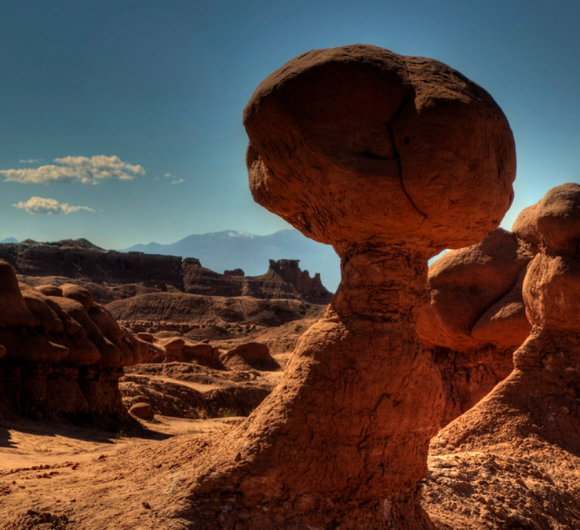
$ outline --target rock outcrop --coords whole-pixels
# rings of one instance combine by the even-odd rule
[[[267,78],[256,90],[245,110],[244,121],[250,141],[247,157],[250,185],[255,200],[317,241],[332,244],[342,260],[342,282],[324,318],[304,333],[288,365],[282,382],[243,424],[201,448],[190,469],[193,474],[187,504],[178,515],[204,528],[274,529],[311,527],[420,529],[432,526],[418,504],[417,484],[426,471],[428,441],[436,433],[443,408],[443,395],[439,374],[417,336],[413,310],[427,298],[427,259],[445,248],[471,245],[496,227],[511,202],[515,163],[514,142],[506,119],[491,97],[481,88],[447,66],[430,59],[400,56],[373,46],[357,45],[309,52],[293,60]]]
[[[280,366],[270,354],[268,346],[262,343],[252,342],[237,345],[234,349],[229,350],[221,355],[220,360],[226,367],[232,370],[250,370],[252,369],[264,371],[275,371],[280,369]]]
[[[528,337],[531,327],[526,317],[522,296],[522,284],[527,268],[537,249],[511,232],[498,228],[492,232],[481,242],[472,246],[448,252],[430,266],[428,275],[431,297],[430,304],[421,307],[417,313],[417,328],[424,345],[432,350],[435,362],[441,373],[446,397],[446,407],[442,425],[447,424],[474,405],[511,372],[513,367],[512,354]]]
[[[21,243],[0,245],[0,258],[10,263],[21,276],[20,280],[36,287],[45,284],[57,286],[70,281],[89,289],[99,304],[143,294],[162,292],[180,292],[212,296],[248,296],[265,299],[289,298],[319,304],[327,304],[332,296],[323,285],[317,273],[312,279],[307,271],[301,271],[298,265],[299,260],[288,260],[270,261],[270,267],[265,274],[253,277],[246,277],[241,270],[229,271],[220,274],[203,267],[198,259],[133,252],[126,253],[102,249],[83,239],[67,240],[54,243],[38,243],[28,240]]]
[[[234,331],[238,328],[239,335],[258,326],[278,326],[298,319],[320,315],[325,309],[319,305],[311,304],[299,300],[285,299],[276,299],[268,300],[249,297],[234,297],[208,296],[180,293],[151,293],[113,302],[107,305],[107,309],[124,325],[138,332],[151,330],[156,331],[164,330],[191,333],[198,331],[203,338],[212,338],[224,336],[228,330]]]
[[[440,523],[463,529],[475,527],[473,517],[468,521],[466,514],[485,514],[485,528],[576,528],[580,519],[578,504],[580,492],[577,470],[580,465],[580,325],[577,316],[580,309],[580,256],[578,246],[580,235],[580,184],[566,184],[551,190],[539,203],[524,210],[515,222],[513,230],[517,237],[537,247],[539,251],[529,265],[523,284],[523,297],[527,316],[533,327],[529,337],[515,353],[513,372],[483,400],[440,432],[432,444],[433,467],[427,489],[428,507]],[[448,461],[453,469],[462,470],[454,476],[470,476],[473,482],[472,495],[466,496],[451,488],[453,484],[437,464]],[[490,465],[497,480],[484,480]],[[484,499],[490,496],[495,499],[492,507]],[[513,484],[509,492],[502,486],[507,483]]]
[[[183,261],[184,279],[184,291],[190,294],[231,297],[246,296],[263,299],[297,299],[318,304],[326,304],[330,302],[331,294],[323,285],[318,273],[311,279],[309,272],[300,270],[299,265],[299,260],[270,260],[269,269],[264,275],[253,277],[246,277],[242,270],[225,271],[223,275],[214,272],[201,266],[199,260],[188,258]]]
[[[126,419],[117,380],[123,375],[123,366],[152,361],[164,355],[161,349],[140,339],[120,327],[106,309],[93,301],[91,293],[75,285],[64,285],[58,289],[43,289],[48,295],[25,284],[18,285],[13,269],[7,262],[0,260],[0,354],[0,399],[2,410],[29,417],[52,418],[66,417],[86,421],[99,421],[103,424],[121,422]]]

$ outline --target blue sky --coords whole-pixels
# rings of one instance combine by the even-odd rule
[[[105,248],[123,248],[139,242],[170,243],[190,234],[233,229],[264,235],[289,226],[253,203],[248,189],[244,157],[247,139],[241,122],[243,108],[261,79],[293,57],[310,49],[357,43],[371,43],[401,54],[433,57],[449,64],[487,89],[505,111],[514,132],[518,155],[517,197],[503,225],[509,229],[520,209],[539,200],[555,184],[580,180],[580,58],[580,1],[490,0],[481,3],[464,0],[331,1],[149,0],[3,0],[0,4],[0,99],[3,113],[0,128],[0,239],[11,236],[46,241],[84,237]]]

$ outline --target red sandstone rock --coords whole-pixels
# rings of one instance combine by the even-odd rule
[[[137,337],[140,339],[150,343],[152,343],[154,342],[154,338],[152,334],[143,332],[139,333],[137,333]]]
[[[54,285],[46,284],[42,284],[44,285],[38,285],[34,288],[36,289],[42,293],[47,296],[62,296],[62,290],[61,288]]]
[[[67,283],[60,286],[61,291],[63,297],[70,298],[77,301],[82,304],[87,311],[92,307],[94,301],[92,293],[87,289],[75,284]]]
[[[129,413],[139,418],[147,420],[152,420],[154,416],[153,410],[150,404],[143,402],[133,404],[129,410]]]
[[[497,225],[511,202],[515,163],[513,138],[505,117],[487,93],[454,70],[434,60],[403,57],[373,46],[356,45],[307,53],[289,62],[260,85],[245,109],[244,120],[250,141],[247,160],[254,199],[317,241],[333,244],[342,259],[342,282],[325,317],[303,335],[286,370],[283,381],[243,424],[209,445],[194,463],[193,487],[188,494],[195,523],[205,528],[234,527],[242,529],[315,527],[374,528],[386,526],[402,529],[432,528],[417,502],[417,484],[425,472],[429,439],[436,432],[443,405],[440,379],[428,353],[423,350],[414,327],[413,308],[425,302],[427,283],[427,258],[444,248],[474,243]],[[226,494],[229,508],[216,516]]]
[[[528,528],[572,528],[578,519],[577,503],[569,501],[580,497],[580,490],[576,470],[580,461],[580,416],[578,412],[578,397],[580,393],[580,327],[577,316],[580,309],[580,266],[577,250],[577,239],[580,232],[580,184],[567,184],[553,189],[537,204],[523,211],[513,227],[518,236],[538,245],[539,252],[530,264],[523,285],[523,297],[528,317],[534,328],[525,343],[514,353],[514,371],[483,400],[440,432],[432,446],[433,458],[453,455],[466,474],[479,479],[481,458],[496,461],[494,472],[499,483],[534,476],[541,479],[533,489],[534,493],[517,488],[508,500],[500,496],[494,498],[495,511],[488,513],[486,528],[507,528],[511,522],[509,515],[513,505],[521,509],[521,522]],[[453,505],[475,514],[482,510],[480,495],[467,498],[448,498],[446,509]],[[432,470],[433,481],[428,484],[430,499],[440,490],[439,472]],[[441,523],[450,520],[454,516],[434,505],[430,507]],[[556,468],[554,462],[569,462]],[[518,478],[517,471],[521,469],[526,471]],[[536,462],[533,470],[528,462]],[[541,480],[548,475],[549,481]]]
[[[26,305],[22,296],[14,273],[10,265],[4,261],[0,260],[0,327],[24,326],[29,327],[35,326],[38,322]]]
[[[126,330],[122,330],[106,310],[93,302],[90,293],[72,286],[62,288],[66,296],[60,296],[60,290],[46,289],[59,296],[47,296],[40,291],[26,285],[19,287],[13,269],[7,264],[0,261],[0,318],[2,322],[0,333],[0,410],[37,417],[75,416],[82,419],[99,418],[106,422],[120,422],[126,417],[118,387],[118,380],[122,373],[122,367],[137,362],[155,360],[163,354],[162,349],[138,339]]]
[[[531,326],[526,317],[522,296],[522,285],[528,264],[533,256],[534,248],[509,232],[499,228],[487,236],[481,243],[458,250],[450,251],[433,263],[429,269],[429,283],[431,294],[431,303],[420,308],[417,312],[417,328],[422,340],[433,352],[436,364],[442,374],[447,403],[442,425],[446,424],[475,404],[511,372],[513,365],[511,358],[513,352],[522,344],[529,334]]]
[[[268,346],[264,344],[255,342],[251,342],[239,345],[235,348],[226,352],[220,356],[220,359],[227,368],[234,370],[246,370],[255,369],[263,371],[272,371],[279,370],[280,366],[271,356]]]
[[[222,364],[214,348],[210,344],[197,342],[187,341],[181,350],[181,360],[185,362],[196,362],[201,365],[218,369],[223,368]]]

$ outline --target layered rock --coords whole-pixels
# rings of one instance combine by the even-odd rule
[[[270,260],[269,269],[264,275],[253,277],[246,277],[241,269],[230,271],[225,271],[223,275],[214,272],[201,266],[199,260],[188,258],[183,261],[184,281],[184,291],[190,294],[231,297],[246,296],[264,299],[298,299],[317,304],[328,304],[331,298],[331,293],[323,286],[319,273],[311,278],[309,272],[300,270],[299,265],[299,260]]]
[[[65,285],[48,295],[24,284],[18,285],[13,269],[7,262],[0,260],[0,341],[4,354],[0,360],[0,398],[4,410],[26,416],[56,418],[62,416],[86,420],[123,421],[125,413],[118,388],[118,380],[123,374],[123,366],[155,360],[164,354],[162,350],[140,339],[120,327],[106,309],[94,302],[90,292],[75,285]]]
[[[54,243],[39,243],[29,240],[16,244],[0,245],[0,258],[12,264],[18,274],[35,277],[50,277],[67,278],[100,284],[136,284],[141,283],[147,286],[171,286],[183,292],[182,267],[182,258],[174,256],[147,255],[136,252],[125,253],[102,249],[83,239],[77,240],[65,240]]]
[[[247,421],[228,434],[208,443],[192,463],[193,483],[180,516],[204,528],[236,527],[242,529],[321,527],[352,528],[432,528],[417,502],[417,483],[425,473],[429,439],[436,433],[444,405],[440,377],[416,332],[413,311],[427,298],[427,258],[448,247],[470,245],[496,227],[511,202],[515,163],[513,139],[507,121],[488,93],[450,68],[434,60],[400,56],[379,48],[360,45],[310,52],[295,59],[267,78],[258,88],[245,109],[244,121],[250,140],[247,158],[251,189],[255,200],[316,240],[332,244],[342,260],[342,282],[324,318],[303,334],[280,384]]]
[[[165,330],[192,333],[197,331],[206,338],[214,338],[212,334],[224,334],[229,330],[249,331],[257,326],[278,326],[298,319],[320,315],[325,309],[319,305],[309,304],[300,300],[284,299],[267,300],[250,297],[235,297],[207,296],[179,293],[151,293],[113,302],[107,305],[107,309],[124,325],[130,327],[135,331],[156,331]]]
[[[511,482],[516,486],[504,496],[499,495],[494,483],[487,483],[489,495],[496,496],[493,510],[486,506],[486,528],[542,528],[576,528],[580,514],[576,503],[580,493],[577,472],[580,461],[580,326],[577,316],[580,309],[580,257],[578,251],[578,239],[580,235],[580,184],[566,184],[553,189],[538,203],[522,212],[513,227],[514,233],[520,238],[538,247],[539,251],[529,265],[523,284],[523,297],[527,316],[533,327],[530,336],[515,353],[513,372],[477,405],[442,430],[432,444],[434,466],[428,488],[429,508],[443,525],[454,520],[454,528],[473,528],[473,524],[458,524],[458,515],[483,513],[485,500],[480,493],[484,485],[482,461],[492,463],[498,484]],[[463,475],[469,475],[476,486],[469,498],[449,490],[449,482],[436,463],[453,460],[453,468],[460,468]],[[440,502],[442,496],[448,497],[444,506]]]
[[[322,284],[319,274],[310,279],[309,271],[301,271],[298,266],[299,260],[288,260],[270,261],[270,267],[265,274],[254,277],[246,277],[240,269],[220,274],[203,267],[198,259],[133,252],[126,253],[102,249],[83,239],[67,240],[54,243],[38,243],[28,240],[21,243],[0,245],[0,258],[12,264],[22,281],[34,286],[49,284],[57,286],[71,280],[89,289],[99,303],[107,303],[111,301],[154,292],[181,292],[212,296],[248,296],[265,299],[285,298],[303,300],[311,303],[326,304],[330,301],[331,295]]]
[[[528,337],[531,327],[526,317],[522,296],[522,284],[527,268],[537,249],[514,234],[499,228],[491,232],[481,243],[461,249],[450,251],[433,263],[429,269],[430,304],[421,307],[417,313],[418,332],[425,346],[432,350],[435,362],[442,375],[446,399],[446,410],[441,425],[445,425],[474,405],[511,372],[513,367],[512,354]]]

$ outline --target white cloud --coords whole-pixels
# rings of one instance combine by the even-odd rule
[[[172,181],[171,184],[180,184],[186,181],[183,179],[176,179]]]
[[[171,178],[173,175],[170,173],[166,173],[165,172],[164,177],[168,178]]]
[[[40,162],[40,159],[21,159],[18,161],[22,164],[31,164]]]
[[[80,182],[84,184],[97,184],[104,180],[116,179],[121,180],[133,180],[136,175],[144,175],[145,171],[142,166],[128,164],[122,161],[116,156],[97,155],[90,158],[81,156],[71,156],[54,159],[55,165],[46,165],[33,168],[0,170],[0,175],[4,176],[6,181],[11,182],[45,184],[56,182]]]
[[[31,197],[27,202],[20,202],[13,204],[13,207],[24,210],[32,214],[38,213],[51,215],[68,214],[80,211],[85,211],[94,212],[94,209],[84,206],[74,206],[67,203],[60,203],[54,199],[37,197]]]

